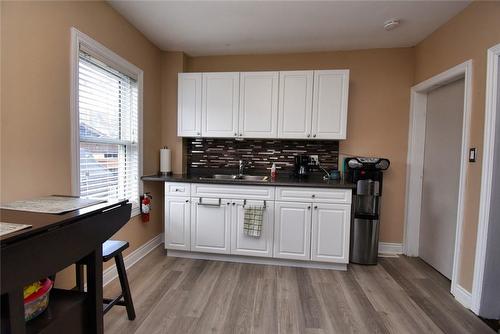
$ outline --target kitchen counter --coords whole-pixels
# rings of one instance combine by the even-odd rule
[[[275,180],[264,181],[236,180],[210,179],[204,178],[200,178],[200,176],[196,176],[181,174],[175,174],[170,176],[160,175],[152,175],[144,176],[140,179],[144,181],[169,182],[203,183],[208,184],[246,185],[259,186],[279,186],[302,187],[329,188],[353,189],[357,186],[353,183],[341,180],[323,180],[321,176],[312,176],[303,179],[299,179],[287,176],[280,176]]]

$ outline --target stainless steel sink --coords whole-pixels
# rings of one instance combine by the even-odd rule
[[[265,182],[269,181],[267,176],[247,175],[237,175],[219,174],[215,174],[209,177],[200,177],[200,179],[205,180],[220,180],[239,181],[252,181]]]

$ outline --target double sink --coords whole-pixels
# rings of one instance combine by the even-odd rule
[[[207,177],[200,177],[201,180],[223,180],[234,181],[238,181],[267,182],[268,180],[268,176],[248,175],[225,174],[224,174],[214,174],[214,175]]]

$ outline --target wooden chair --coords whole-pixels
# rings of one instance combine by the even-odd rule
[[[108,298],[103,298],[104,306],[103,313],[105,314],[115,305],[125,306],[127,311],[128,319],[130,320],[134,320],[136,316],[131,295],[127,276],[122,253],[125,249],[129,247],[129,243],[125,241],[115,240],[108,240],[103,245],[102,252],[103,262],[106,262],[113,258],[115,259],[116,267],[122,291],[118,297],[110,299]],[[80,291],[84,292],[84,265],[80,263],[76,263],[76,288]]]

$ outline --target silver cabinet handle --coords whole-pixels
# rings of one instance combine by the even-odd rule
[[[207,206],[216,207],[220,207],[221,205],[221,198],[218,199],[218,204],[208,203],[203,203],[202,200],[201,196],[198,204],[198,205]]]

